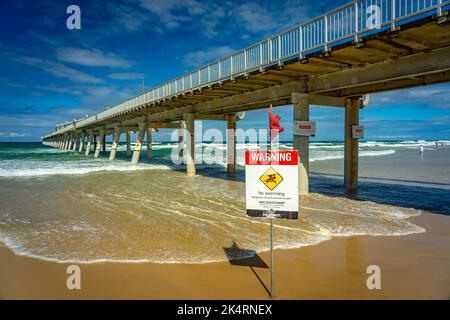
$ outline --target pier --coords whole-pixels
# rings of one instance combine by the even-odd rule
[[[401,0],[356,0],[331,11],[186,74],[84,119],[70,121],[57,126],[55,130],[42,138],[44,144],[89,155],[98,158],[105,150],[105,136],[112,136],[113,140],[108,159],[114,162],[121,136],[126,135],[126,148],[131,164],[137,164],[144,149],[148,159],[152,159],[152,132],[159,129],[178,129],[180,155],[187,155],[186,172],[188,176],[196,176],[194,142],[186,146],[186,140],[195,141],[195,120],[218,120],[227,123],[227,170],[232,175],[235,170],[235,131],[239,123],[238,113],[273,106],[292,105],[293,120],[310,121],[309,113],[311,105],[341,108],[345,116],[345,128],[343,134],[345,145],[345,162],[344,183],[348,194],[354,193],[358,186],[358,140],[352,137],[352,127],[359,124],[359,110],[369,106],[368,94],[384,91],[450,82],[450,1],[438,0],[419,1]],[[299,176],[300,194],[309,194],[309,138],[293,135],[294,149],[299,150]],[[375,27],[366,21],[372,4],[379,8],[379,24]],[[136,133],[135,148],[131,151],[131,133]],[[185,137],[182,129],[186,129],[190,137]]]

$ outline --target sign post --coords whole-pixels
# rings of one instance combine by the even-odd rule
[[[246,197],[246,202],[247,216],[251,217],[270,218],[270,293],[271,299],[274,295],[273,280],[274,255],[273,248],[273,218],[288,219],[298,219],[298,151],[246,151],[245,155]]]

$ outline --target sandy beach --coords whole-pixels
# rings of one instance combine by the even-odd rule
[[[427,229],[426,233],[389,237],[379,236],[358,236],[334,238],[318,245],[296,249],[275,251],[275,299],[450,299],[450,216],[424,214],[410,220]],[[268,284],[269,274],[267,268],[261,268],[261,262],[256,259],[242,260],[239,266],[227,262],[200,264],[107,263],[100,263],[80,265],[82,274],[82,289],[69,291],[66,287],[66,269],[69,264],[54,263],[17,255],[5,247],[0,247],[0,298],[5,299],[267,299],[268,295],[264,286]],[[380,265],[382,286],[381,290],[368,290],[366,286],[366,267],[373,264]],[[265,251],[258,256],[268,264],[268,256]]]

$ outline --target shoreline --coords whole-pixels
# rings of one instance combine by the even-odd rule
[[[275,249],[275,299],[450,299],[450,217],[425,213],[408,220],[426,229],[425,233],[402,236],[361,236],[335,237],[316,245],[292,249]],[[81,269],[81,290],[67,290],[66,285],[67,275],[66,268],[72,263],[59,263],[18,255],[2,244],[0,248],[0,299],[268,299],[267,291],[269,275],[268,268],[261,268],[268,260],[268,252],[257,254],[259,258],[200,264],[177,264],[106,262],[79,265]],[[366,268],[375,264],[381,267],[381,290],[369,290],[366,286],[367,277]]]

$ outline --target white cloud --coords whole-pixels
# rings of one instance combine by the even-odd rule
[[[255,3],[248,3],[240,5],[238,8],[237,6],[236,12],[238,16],[243,27],[247,30],[253,32],[259,32],[263,31],[272,30],[276,25],[276,21],[269,11]]]
[[[214,60],[219,58],[224,57],[236,51],[236,50],[228,46],[221,46],[217,47],[209,48],[208,49],[191,52],[184,55],[183,60],[184,64],[189,67],[198,67],[206,64]]]
[[[94,49],[88,49],[68,47],[65,47],[57,49],[56,54],[58,60],[65,62],[82,65],[84,66],[97,67],[123,68],[127,68],[131,66],[132,62],[117,56],[117,55],[110,53],[106,53],[100,50]]]
[[[33,57],[20,57],[19,61],[27,65],[36,67],[41,69],[56,77],[66,78],[74,82],[98,84],[103,82],[103,80],[96,77],[72,68],[68,67],[64,64]]]
[[[3,138],[14,138],[30,136],[28,134],[12,132],[7,133],[3,132],[0,132],[0,137]]]
[[[421,105],[432,108],[445,109],[450,109],[450,92],[447,83],[443,85],[438,85],[430,87],[419,87],[408,89],[404,89],[386,92],[378,93],[371,95],[371,101],[368,107],[385,107],[387,106],[392,107],[410,105]]]
[[[131,72],[127,72],[125,73],[112,73],[108,75],[109,78],[120,80],[133,80],[142,79],[144,76],[145,75],[141,73]]]

